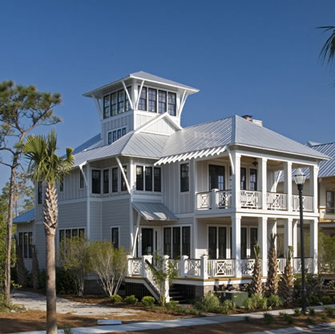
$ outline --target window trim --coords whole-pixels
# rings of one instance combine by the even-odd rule
[[[103,169],[102,174],[102,193],[105,194],[109,194],[110,190],[110,170],[109,168],[107,169]],[[105,176],[107,175],[107,180],[105,180]]]
[[[96,195],[100,195],[102,192],[102,176],[101,169],[95,168],[93,169],[92,167],[91,172],[91,194]],[[97,184],[99,188],[99,190],[100,191],[96,192],[93,191],[94,187],[93,176],[94,172],[99,172],[99,182]]]
[[[325,202],[326,209],[326,214],[334,214],[335,212],[335,191],[331,189],[326,189],[326,199],[325,197],[326,203]],[[328,206],[328,193],[331,193],[332,195],[332,206]]]
[[[180,163],[179,171],[180,175],[179,176],[180,188],[180,192],[183,193],[189,193],[190,189],[190,163],[188,162],[184,163]],[[183,170],[182,172],[183,165],[184,166],[188,166],[188,168],[187,177],[182,177]],[[187,178],[187,187],[185,187],[186,185],[186,181],[183,182],[184,178],[186,180]]]
[[[32,255],[33,237],[33,231],[23,231],[18,233],[18,244],[21,249],[22,258],[25,259],[32,259]]]
[[[120,89],[114,90],[109,93],[104,95],[102,99],[103,103],[103,119],[108,119],[108,118],[116,116],[128,111],[131,110],[131,105],[126,92],[124,88]],[[127,86],[129,87],[126,87],[130,97],[131,98],[131,91],[132,86]],[[123,92],[123,96],[121,95]],[[122,107],[123,104],[123,109]]]
[[[187,255],[182,251],[184,250],[183,245],[183,228],[189,228],[190,233],[189,234],[190,243],[189,244],[189,255],[191,258],[192,254],[192,247],[193,243],[192,236],[192,227],[191,223],[186,225],[180,225],[176,226],[170,225],[163,226],[162,231],[162,243],[163,253],[165,253],[165,230],[169,229],[170,231],[170,254],[163,254],[165,255],[169,255],[172,259],[174,255],[174,244],[173,240],[174,238],[174,234],[173,232],[175,228],[179,228],[179,232],[180,242],[179,240],[180,246],[180,255],[178,256]]]
[[[86,227],[81,226],[79,227],[73,227],[59,228],[58,231],[57,236],[58,240],[58,244],[59,246],[62,240],[61,236],[61,232],[64,232],[64,235],[65,241],[68,237],[65,235],[67,234],[66,231],[70,231],[70,237],[70,239],[74,238],[73,233],[74,230],[78,230],[78,234],[80,238],[80,231],[83,230],[84,236],[85,238],[86,234]]]
[[[115,226],[110,226],[110,239],[114,246],[113,239],[113,230],[117,230],[118,232],[117,239],[118,237],[117,243],[117,247],[113,246],[117,249],[119,249],[121,247],[120,242],[120,226],[119,225]]]

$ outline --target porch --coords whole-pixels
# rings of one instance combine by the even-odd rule
[[[283,193],[267,192],[266,195],[266,200],[264,203],[264,209],[262,203],[262,192],[258,191],[241,190],[240,195],[239,206],[243,209],[249,209],[256,210],[254,209],[270,210],[289,211],[289,206],[291,206],[290,211],[299,212],[300,208],[299,203],[299,195],[291,195],[289,199],[287,194]],[[196,193],[196,210],[203,210],[230,209],[232,206],[232,190],[223,190],[213,189],[208,192],[200,192]],[[313,196],[303,196],[303,210],[307,212],[314,212],[313,203]]]

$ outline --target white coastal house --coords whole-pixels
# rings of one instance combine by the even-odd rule
[[[319,152],[263,127],[261,122],[235,115],[222,119],[185,128],[181,127],[181,115],[188,96],[197,93],[197,89],[143,72],[137,72],[84,94],[94,100],[101,122],[101,134],[85,143],[75,151],[75,166],[59,187],[59,217],[57,245],[62,238],[84,234],[91,240],[111,239],[116,247],[123,245],[129,252],[129,258],[126,288],[129,293],[147,294],[147,289],[155,295],[145,260],[150,260],[155,252],[177,262],[179,275],[173,282],[188,297],[198,296],[220,284],[240,284],[250,280],[254,259],[253,247],[258,242],[261,248],[263,277],[267,276],[268,236],[273,232],[281,236],[278,240],[279,270],[283,270],[287,247],[292,245],[294,249],[294,270],[300,272],[299,246],[299,205],[297,188],[292,181],[292,171],[298,167],[309,171],[309,181],[304,188],[304,226],[310,233],[311,247],[306,262],[308,271],[317,273],[318,195],[318,164],[327,157]],[[29,270],[30,244],[36,244],[41,268],[45,266],[45,241],[42,220],[42,184],[36,186],[36,208],[29,222],[18,217],[16,221],[19,241],[25,251],[26,263]]]

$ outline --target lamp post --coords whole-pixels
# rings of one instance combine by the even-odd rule
[[[305,268],[304,247],[304,238],[303,217],[303,209],[302,192],[306,177],[300,168],[296,171],[296,172],[294,176],[295,184],[296,182],[298,189],[299,193],[299,197],[300,219],[300,227],[301,259],[301,270],[302,284],[301,288],[302,304],[302,314],[306,314],[307,311],[306,306],[306,298],[305,277]]]

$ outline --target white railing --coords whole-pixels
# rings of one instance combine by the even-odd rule
[[[255,264],[255,259],[242,259],[241,262],[241,266],[242,276],[252,276]]]
[[[278,271],[277,269],[278,274],[284,274],[286,263],[286,258],[277,258],[277,265]]]
[[[188,277],[200,277],[201,275],[201,260],[199,259],[186,259],[185,262],[185,276]]]
[[[230,208],[231,206],[232,192],[230,191],[218,191],[218,202],[217,207],[221,209],[223,209]]]
[[[302,196],[303,208],[304,211],[307,211],[312,212],[313,210],[313,197],[311,196]],[[292,206],[292,210],[295,211],[299,211],[300,209],[299,200],[299,196],[297,195],[293,195]]]
[[[234,276],[235,272],[235,260],[229,259],[224,259],[222,260],[208,260],[208,275],[211,277],[230,277]]]
[[[287,195],[282,193],[273,193],[269,192],[268,194],[267,192],[267,209],[270,210],[287,210]]]
[[[294,258],[293,261],[293,273],[296,274],[302,273],[301,272],[301,258]],[[313,258],[305,258],[305,270],[307,270],[307,273],[312,273],[313,267]]]
[[[242,208],[246,208],[257,209],[261,207],[261,203],[262,203],[261,199],[262,193],[257,191],[253,191],[241,190],[240,193],[240,200],[241,206]]]
[[[141,258],[128,258],[128,276],[142,276],[142,264],[143,262]]]
[[[209,209],[211,208],[210,203],[210,192],[199,192],[201,193],[197,193],[197,209]]]

